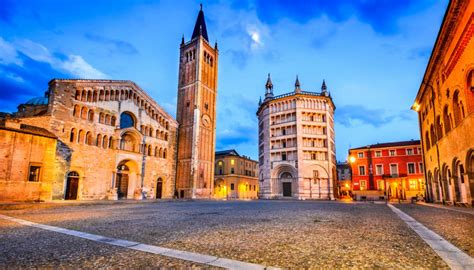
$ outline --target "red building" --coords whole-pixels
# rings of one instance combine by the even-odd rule
[[[352,171],[353,192],[357,200],[396,199],[410,199],[420,194],[424,194],[424,184],[423,167],[421,147],[419,140],[375,144],[349,150],[349,159]]]

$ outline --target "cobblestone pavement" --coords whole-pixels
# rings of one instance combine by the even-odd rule
[[[221,202],[199,201],[195,202],[168,202],[44,207],[37,209],[4,210],[0,213],[36,222],[112,237],[260,264],[290,268],[363,268],[429,268],[446,269],[447,265],[410,229],[384,204],[294,201],[239,201]],[[146,266],[188,267],[194,264],[109,246],[36,229],[16,226],[2,222],[0,226],[0,241],[8,245],[0,245],[0,254],[8,254],[0,258],[0,267],[12,264],[19,266],[38,265],[43,266],[78,266],[87,267],[106,266],[115,268],[123,266],[135,268]]]
[[[431,230],[435,232],[465,252],[472,257],[474,257],[474,215],[441,208],[435,208],[427,206],[408,204],[399,205],[395,204],[394,205],[424,225]]]

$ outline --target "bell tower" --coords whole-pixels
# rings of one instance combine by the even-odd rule
[[[190,41],[185,42],[184,35],[180,46],[180,54],[178,88],[177,119],[179,123],[178,139],[176,190],[179,198],[212,198],[214,190],[215,131],[218,64],[218,54],[217,43],[212,47],[209,42],[202,5],[198,15]]]

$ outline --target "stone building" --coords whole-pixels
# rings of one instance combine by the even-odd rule
[[[19,106],[14,119],[25,125],[37,127],[46,130],[57,138],[56,142],[50,144],[56,148],[55,159],[55,176],[50,178],[43,174],[41,178],[51,186],[51,199],[72,199],[85,200],[90,199],[145,198],[171,198],[174,193],[174,182],[176,171],[176,152],[177,122],[168,114],[136,84],[130,81],[104,80],[84,80],[54,79],[49,82],[49,88],[45,97],[33,99]],[[15,144],[20,148],[28,148],[27,144]],[[46,168],[52,164],[45,161],[42,165]]]
[[[432,201],[452,204],[471,205],[474,198],[474,38],[474,1],[452,0],[449,4],[441,26],[419,90],[412,108],[418,112],[418,116],[422,141],[423,155],[427,185],[427,198]]]
[[[214,193],[214,197],[220,199],[257,199],[259,190],[258,185],[258,165],[257,161],[253,160],[248,157],[239,155],[236,150],[232,149],[233,150],[218,151],[215,155],[215,160]]]
[[[19,198],[26,201],[42,201],[51,199],[52,191],[52,185],[56,176],[56,145],[57,139],[55,135],[45,129],[23,124],[19,121],[15,119],[5,119],[0,119],[0,201],[13,201]]]
[[[424,194],[425,189],[423,173],[423,166],[420,140],[412,140],[399,142],[381,143],[355,148],[349,149],[349,160],[351,164],[353,192],[355,199],[359,200],[400,199],[404,200]]]
[[[214,192],[213,188],[216,116],[216,111],[218,52],[217,44],[210,46],[203,11],[201,6],[194,29],[191,40],[187,42],[182,39],[180,50],[177,115],[177,120],[179,124],[178,158],[176,188],[180,198],[211,198]]]
[[[334,195],[337,190],[335,183],[336,177],[334,118],[333,118],[335,107],[324,81],[319,93],[302,90],[297,77],[294,91],[277,96],[273,95],[273,85],[269,74],[267,82],[264,102],[260,101],[257,113],[259,125],[259,166],[260,198],[329,199],[334,199]]]

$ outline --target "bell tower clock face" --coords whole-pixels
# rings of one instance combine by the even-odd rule
[[[210,117],[206,114],[202,116],[202,122],[204,127],[210,127],[211,125],[211,121]]]

